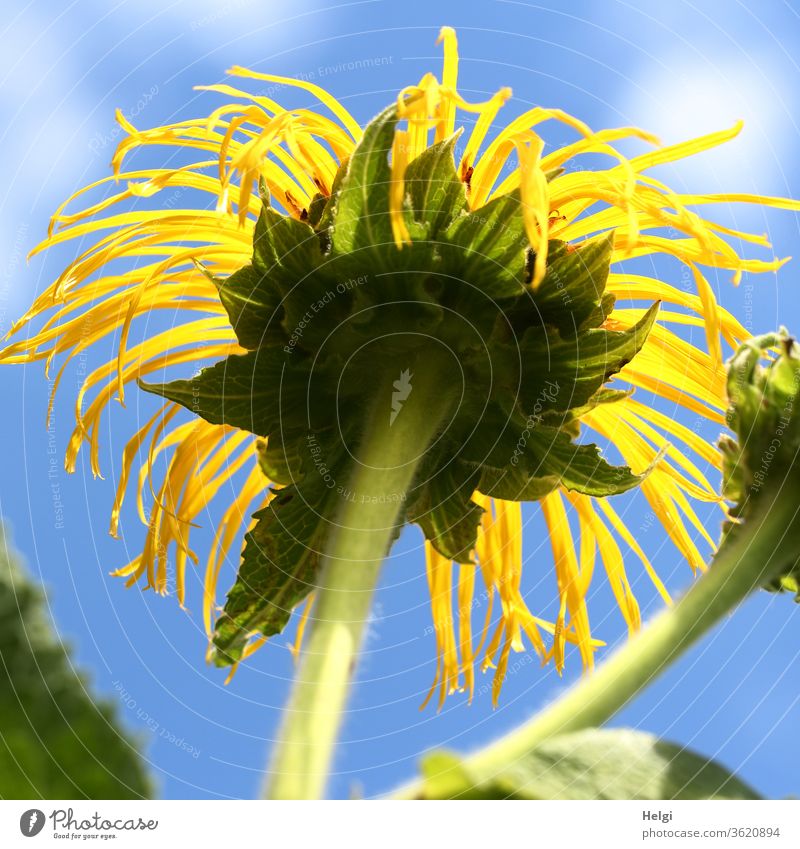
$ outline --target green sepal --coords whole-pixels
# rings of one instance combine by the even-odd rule
[[[598,326],[609,314],[613,299],[610,304],[606,297],[606,289],[615,233],[611,232],[605,236],[590,240],[574,247],[563,242],[551,241],[549,245],[547,272],[533,296],[536,307],[544,322],[555,327],[564,334],[572,334],[587,325]]]
[[[413,220],[421,226],[418,237],[435,240],[449,226],[456,217],[467,211],[466,190],[464,183],[458,178],[454,158],[455,145],[462,131],[460,130],[450,137],[424,150],[407,168],[404,180]]]
[[[307,210],[305,220],[312,228],[317,229],[322,219],[323,214],[329,203],[329,198],[318,192],[312,199]]]
[[[620,331],[595,328],[576,333],[543,335],[537,328],[528,330],[519,343],[518,349],[510,352],[509,371],[515,361],[521,362],[522,377],[521,382],[526,396],[523,405],[527,412],[535,402],[527,399],[547,398],[546,409],[565,411],[588,404],[590,400],[612,376],[620,371],[639,352],[656,320],[660,306],[657,302],[630,328]],[[556,385],[558,390],[548,392],[549,385]]]
[[[314,588],[318,573],[319,562],[329,534],[334,526],[328,518],[330,506],[336,499],[336,492],[328,487],[323,477],[310,469],[301,483],[288,486],[275,492],[268,505],[253,515],[256,525],[247,534],[236,581],[228,594],[223,612],[216,622],[213,638],[212,659],[217,666],[226,666],[239,661],[248,639],[255,634],[268,637],[281,632],[288,621],[292,611]]]
[[[568,435],[562,431],[554,431],[549,434],[543,431],[534,437],[538,441],[542,459],[539,469],[547,474],[559,474],[561,486],[571,491],[596,497],[605,497],[622,493],[639,486],[650,473],[652,466],[641,474],[634,474],[628,466],[615,466],[608,463],[602,456],[600,447],[594,444],[575,444]]]
[[[305,430],[299,432],[295,431],[290,433],[282,430],[278,430],[273,432],[268,441],[261,439],[257,440],[256,448],[259,465],[266,478],[272,483],[284,486],[298,482],[305,474],[303,467],[306,455],[303,451],[303,447],[307,434]]]
[[[444,233],[439,247],[443,272],[478,283],[483,295],[493,298],[516,297],[525,294],[525,258],[529,245],[524,225],[519,190],[494,199],[484,207],[456,218]]]
[[[538,474],[532,475],[521,468],[512,466],[502,469],[490,467],[482,467],[478,490],[485,495],[505,500],[522,501],[533,501],[540,500],[558,489],[561,483],[561,478],[557,475]]]
[[[800,561],[791,566],[787,572],[775,579],[764,584],[764,588],[772,592],[793,594],[795,603],[800,603]]]
[[[270,284],[267,275],[259,273],[251,264],[239,269],[227,278],[212,278],[217,286],[220,300],[228,315],[239,344],[246,349],[255,350],[263,346],[281,343],[283,335],[281,324],[283,316],[282,300],[278,289]]]
[[[326,203],[323,211],[317,224],[313,225],[324,239],[325,243],[322,249],[326,252],[330,245],[330,235],[328,231],[332,224],[334,214],[336,210],[338,198],[342,183],[349,167],[349,156],[341,161],[331,187],[331,194]]]
[[[594,444],[576,444],[568,431],[547,425],[531,423],[517,416],[511,416],[507,426],[493,444],[490,439],[499,432],[496,424],[487,429],[479,426],[459,455],[481,469],[481,479],[478,488],[484,494],[506,500],[536,500],[561,487],[587,495],[602,497],[623,493],[641,484],[649,471],[636,475],[626,466],[613,466],[604,459],[598,446]]]
[[[299,286],[323,258],[317,235],[309,224],[278,212],[264,202],[254,233],[252,264],[256,271],[262,274],[282,295]]]
[[[332,212],[332,250],[339,254],[354,254],[356,262],[382,270],[392,270],[396,253],[389,213],[389,196],[391,181],[391,172],[388,160],[398,119],[396,104],[387,108],[368,124],[358,145],[350,157],[347,169],[342,178]]]
[[[199,372],[195,377],[160,384],[138,381],[141,388],[179,404],[213,424],[227,424],[261,436],[268,436],[279,427],[282,415],[288,415],[301,408],[307,391],[307,373],[297,374],[298,369],[290,366],[287,355],[278,349],[269,348],[241,355],[233,355]]]
[[[238,270],[227,278],[210,277],[217,287],[221,301],[227,312],[239,342],[244,348],[255,350],[272,345],[278,346],[286,343],[287,337],[285,312],[287,304],[291,307],[298,296],[304,303],[311,280],[316,281],[320,276],[318,271],[323,258],[317,234],[307,223],[282,215],[270,207],[265,194],[261,212],[255,228],[252,263]]]
[[[632,396],[634,389],[621,390],[602,388],[590,397],[586,403],[580,406],[573,407],[566,411],[550,410],[542,412],[542,421],[546,424],[559,428],[576,440],[580,434],[580,423],[583,416],[599,406],[616,403]]]
[[[416,491],[412,489],[406,516],[408,520],[416,523],[421,527],[426,538],[439,553],[451,560],[461,563],[471,562],[483,509],[471,499],[479,480],[478,472],[450,459],[446,465],[430,473],[423,467],[418,477],[424,481]]]

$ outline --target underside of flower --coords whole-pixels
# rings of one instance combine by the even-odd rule
[[[256,227],[252,263],[216,284],[245,354],[231,356],[189,380],[142,385],[214,423],[248,431],[266,439],[261,468],[280,489],[249,534],[239,575],[214,635],[217,662],[237,662],[251,634],[272,635],[283,630],[292,608],[310,593],[317,577],[319,557],[336,522],[337,504],[346,496],[351,458],[357,455],[366,411],[382,395],[391,426],[421,370],[440,374],[439,410],[430,411],[444,421],[431,446],[423,446],[414,485],[401,496],[406,519],[418,522],[435,551],[448,561],[472,563],[482,510],[473,500],[474,492],[508,501],[538,500],[560,489],[600,498],[630,489],[642,480],[626,467],[611,467],[595,445],[576,444],[581,414],[628,396],[603,385],[638,353],[656,319],[656,304],[628,329],[605,329],[614,300],[605,291],[613,245],[607,236],[575,248],[557,241],[549,245],[544,277],[536,286],[532,275],[538,261],[526,235],[524,207],[516,190],[470,212],[453,157],[454,136],[427,149],[406,168],[402,223],[411,240],[400,251],[394,244],[388,195],[392,185],[389,161],[399,110],[393,105],[372,122],[335,183],[331,197],[320,201],[309,221],[298,221],[275,212],[266,202]],[[523,627],[536,647],[545,645],[531,617]]]
[[[400,415],[422,369],[444,373],[441,403],[447,414],[404,501],[405,517],[424,529],[438,661],[434,686],[440,694],[474,687],[473,665],[496,666],[496,698],[511,651],[530,645],[562,668],[566,643],[574,643],[587,667],[599,643],[591,634],[586,599],[598,555],[630,630],[641,624],[619,543],[633,551],[666,601],[670,598],[636,540],[606,497],[636,485],[692,568],[704,568],[692,529],[714,545],[690,502],[719,500],[699,466],[721,467],[721,455],[694,432],[650,405],[652,396],[723,425],[726,406],[722,345],[738,348],[749,333],[717,303],[701,266],[741,273],[776,270],[782,261],[740,258],[729,239],[766,247],[764,238],[733,231],[702,218],[694,208],[735,200],[797,210],[796,201],[744,195],[678,195],[645,171],[728,141],[741,127],[626,158],[613,145],[629,137],[653,146],[653,136],[628,126],[596,132],[559,110],[534,107],[491,136],[508,89],[482,104],[468,104],[458,93],[455,33],[445,28],[442,82],[428,73],[363,130],[339,102],[311,83],[231,68],[235,75],[292,86],[317,99],[328,113],[282,107],[269,98],[219,84],[207,89],[236,99],[206,117],[141,132],[119,117],[128,134],[114,156],[115,176],[125,187],[73,213],[62,205],[38,250],[99,233],[11,330],[15,334],[40,315],[49,315],[33,336],[11,342],[1,354],[5,362],[64,359],[54,381],[54,393],[69,363],[102,338],[119,338],[118,357],[85,378],[65,465],[74,470],[78,450],[88,442],[93,472],[100,474],[100,417],[109,401],[137,379],[168,400],[127,443],[110,528],[115,535],[126,490],[138,460],[137,502],[147,533],[143,554],[116,573],[166,592],[168,549],[175,546],[177,597],[183,606],[191,569],[190,526],[218,492],[230,495],[203,576],[204,617],[218,663],[235,663],[284,626],[293,608],[305,599],[297,643],[310,609],[316,566],[337,486],[362,435],[358,410],[379,394],[387,422]],[[538,500],[549,531],[555,566],[559,616],[551,624],[534,616],[522,585],[521,500]],[[697,294],[621,266],[621,262],[661,254],[675,257],[689,268]],[[195,155],[177,168],[122,171],[123,161],[135,148],[163,144]],[[236,564],[241,524],[250,525],[237,580],[220,615],[215,586],[230,554]],[[549,152],[534,128],[550,120],[565,123],[577,133],[575,142]],[[472,635],[473,595],[480,579],[489,605],[477,646]],[[585,439],[588,432],[618,450],[627,466],[611,467]],[[144,318],[174,314],[181,323],[136,340]],[[704,328],[707,353],[685,340],[683,329]],[[582,169],[585,155],[609,157],[609,168]],[[177,210],[169,198],[186,193],[197,207]],[[468,133],[455,129],[460,114],[467,116]],[[143,210],[141,203],[152,196],[165,202]],[[102,180],[69,199],[107,186]]]

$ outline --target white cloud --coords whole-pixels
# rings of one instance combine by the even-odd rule
[[[636,78],[637,87],[628,91],[621,110],[632,123],[655,132],[668,144],[731,127],[739,120],[744,120],[745,126],[739,137],[715,150],[681,162],[678,174],[694,187],[714,191],[735,186],[738,190],[753,191],[757,185],[763,192],[766,180],[773,185],[784,183],[782,164],[789,150],[796,147],[797,128],[792,115],[793,93],[781,84],[781,76],[766,59],[758,65],[744,57],[737,61],[713,64],[707,62],[688,65],[682,57],[666,58],[660,70]]]
[[[176,0],[172,3],[161,0],[137,0],[137,3],[124,3],[115,10],[115,20],[127,18],[139,26],[152,19],[158,22],[159,28],[169,29],[169,24],[185,33],[194,42],[198,42],[215,47],[227,39],[233,40],[250,37],[255,31],[262,32],[280,23],[275,29],[276,36],[287,37],[287,27],[294,19],[308,11],[309,3],[305,0],[271,0],[266,4],[261,0]],[[98,9],[105,11],[108,6],[104,3],[97,3]],[[309,26],[307,18],[304,27]]]

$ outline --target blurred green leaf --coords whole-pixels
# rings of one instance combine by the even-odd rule
[[[120,724],[115,703],[94,697],[86,675],[77,667],[67,647],[53,628],[43,593],[8,552],[8,540],[0,532],[0,798],[10,799],[49,798],[132,799],[151,797],[153,786],[138,744]]]
[[[424,798],[585,800],[596,799],[671,800],[676,799],[758,799],[758,794],[723,767],[695,753],[646,733],[627,729],[613,730],[589,729],[551,738],[537,747],[524,758],[484,777],[469,774],[465,763],[447,752],[434,752],[425,759],[422,769],[425,780]]]

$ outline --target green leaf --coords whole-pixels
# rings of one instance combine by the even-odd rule
[[[392,105],[381,113],[367,125],[361,140],[351,156],[335,202],[332,225],[332,243],[334,252],[356,254],[355,262],[370,263],[370,268],[392,270],[394,256],[399,252],[395,249],[389,214],[389,200],[391,173],[388,158],[393,142],[394,131],[398,121],[396,105]]]
[[[246,536],[242,559],[235,583],[229,592],[223,613],[217,621],[213,638],[213,660],[219,667],[238,662],[249,636],[258,634],[268,637],[281,632],[288,621],[292,611],[314,588],[321,555],[334,524],[327,517],[332,515],[339,496],[317,469],[310,469],[301,482],[277,491],[266,507],[254,514],[256,524]]]
[[[467,211],[466,190],[456,171],[454,156],[455,145],[461,134],[461,129],[449,138],[426,149],[408,166],[405,176],[405,187],[409,197],[414,220],[423,225],[423,238],[434,239],[453,222],[453,218]]]
[[[62,799],[66,798],[117,799],[150,798],[153,793],[153,782],[140,751],[140,743],[123,727],[119,717],[119,702],[98,697],[61,637],[54,629],[49,606],[42,590],[14,560],[6,556],[8,540],[0,539],[0,616],[0,790],[0,799]]]
[[[443,467],[429,473],[424,468],[419,476],[423,482],[417,493],[412,490],[411,496],[412,500],[406,518],[420,525],[426,537],[439,553],[451,560],[462,563],[470,562],[471,554],[475,547],[478,528],[484,510],[472,501],[471,497],[477,486],[479,475],[474,469],[470,470],[458,462],[450,461]]]
[[[525,757],[505,766],[486,777],[469,774],[467,763],[448,753],[436,752],[426,758],[422,765],[425,798],[564,800],[627,799],[647,801],[716,799],[749,800],[760,798],[757,793],[720,765],[684,748],[639,731],[590,729],[554,737],[542,743]]]

